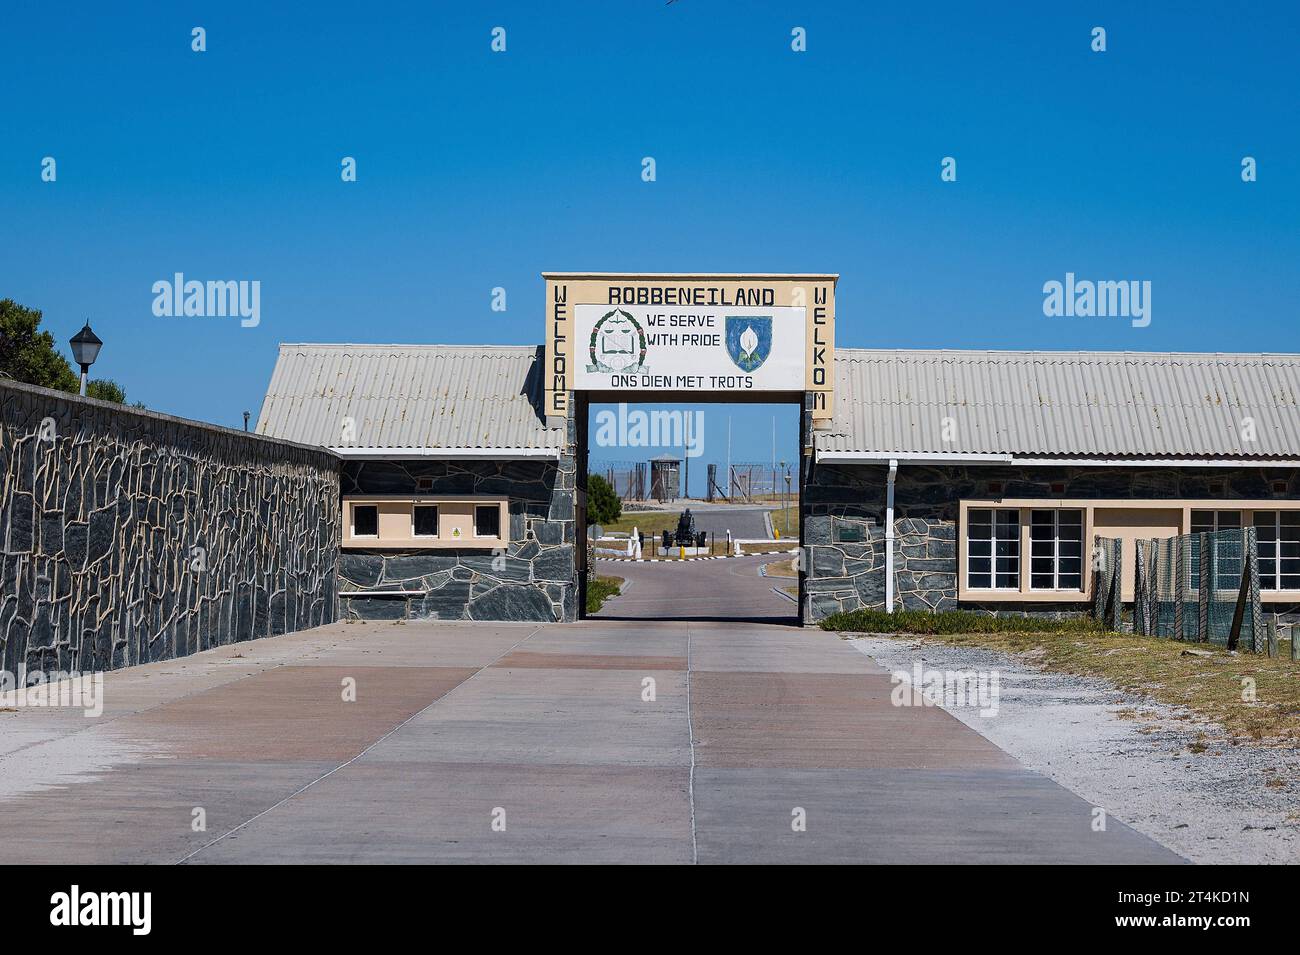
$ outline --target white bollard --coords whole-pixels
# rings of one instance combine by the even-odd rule
[[[740,541],[736,540],[734,543],[734,556],[738,557],[742,555],[742,550]]]
[[[634,527],[631,535],[628,541],[626,556],[630,558],[635,557],[635,553],[636,543],[639,539],[638,530]]]

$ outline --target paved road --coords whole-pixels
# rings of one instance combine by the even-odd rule
[[[687,616],[698,620],[747,619],[772,619],[791,624],[797,623],[797,604],[773,592],[773,586],[789,584],[789,580],[770,579],[759,575],[760,566],[782,558],[771,556],[753,556],[714,560],[678,561],[618,561],[596,560],[597,574],[623,577],[625,582],[622,594],[606,602],[596,617],[602,619],[628,619],[646,621]]]
[[[1112,818],[1105,832],[1092,832],[1092,806],[1014,760],[940,709],[890,706],[890,677],[846,643],[822,631],[736,622],[647,624],[594,621],[576,625],[340,624],[108,674],[104,716],[88,720],[79,711],[22,709],[0,716],[0,863],[541,862],[929,862],[1172,862],[1178,858]],[[356,702],[343,702],[340,687],[355,679]],[[792,831],[792,813],[806,813],[807,831]],[[647,679],[654,681],[654,700],[643,699]],[[200,808],[207,828],[194,831]]]
[[[726,533],[729,528],[733,538],[746,539],[768,539],[771,535],[764,516],[770,508],[752,507],[715,506],[691,509],[697,531],[713,532],[716,539],[725,541]],[[675,516],[679,515],[684,508],[680,507],[670,512]],[[774,513],[773,520],[779,522],[779,511]],[[635,518],[635,513],[627,512],[624,517]]]

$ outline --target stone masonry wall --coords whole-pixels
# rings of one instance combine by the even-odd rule
[[[957,610],[957,536],[960,499],[987,498],[989,481],[1003,481],[1005,498],[1051,498],[1050,484],[1065,481],[1069,498],[1163,499],[1219,498],[1229,507],[1232,500],[1273,498],[1272,481],[1288,480],[1288,498],[1300,494],[1300,474],[1289,468],[1148,468],[1118,467],[1085,468],[1004,466],[956,467],[901,466],[897,471],[895,494],[895,606],[902,609]],[[885,606],[884,525],[887,467],[883,465],[818,465],[814,467],[802,499],[803,541],[809,550],[805,592],[804,619],[812,623],[840,610]],[[1077,615],[1089,612],[1086,604],[963,603],[959,607],[995,613]],[[1292,617],[1293,607],[1269,607]],[[1223,491],[1212,493],[1212,483],[1223,482]]]
[[[389,550],[345,549],[340,556],[341,609],[346,616],[364,619],[423,618],[565,622],[577,619],[577,594],[575,565],[575,463],[571,454],[557,460],[482,462],[421,461],[345,461],[342,476],[342,494],[437,494],[509,496],[509,546],[503,555],[484,549]],[[410,596],[346,596],[347,592],[379,589],[410,591]],[[433,480],[430,490],[418,491],[420,477]]]
[[[338,460],[332,453],[200,423],[0,380],[0,656],[6,672],[102,670],[182,656],[219,645],[317,626],[335,620],[339,521]]]

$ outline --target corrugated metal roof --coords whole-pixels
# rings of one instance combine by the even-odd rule
[[[1300,355],[1101,352],[1053,352],[837,349],[836,354],[835,416],[831,430],[815,433],[818,452],[974,453],[1077,457],[1300,458]],[[1254,440],[1249,440],[1248,418],[1253,420]]]
[[[257,433],[310,444],[395,449],[436,449],[561,448],[564,436],[561,429],[547,429],[540,415],[542,348],[531,346],[495,346],[282,344],[257,425]],[[355,434],[346,442],[342,433],[344,418],[355,421]]]

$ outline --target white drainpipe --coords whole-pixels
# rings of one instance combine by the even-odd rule
[[[892,613],[894,608],[894,516],[895,482],[898,466],[898,459],[891,459],[888,465],[886,515],[885,593],[886,613]]]

